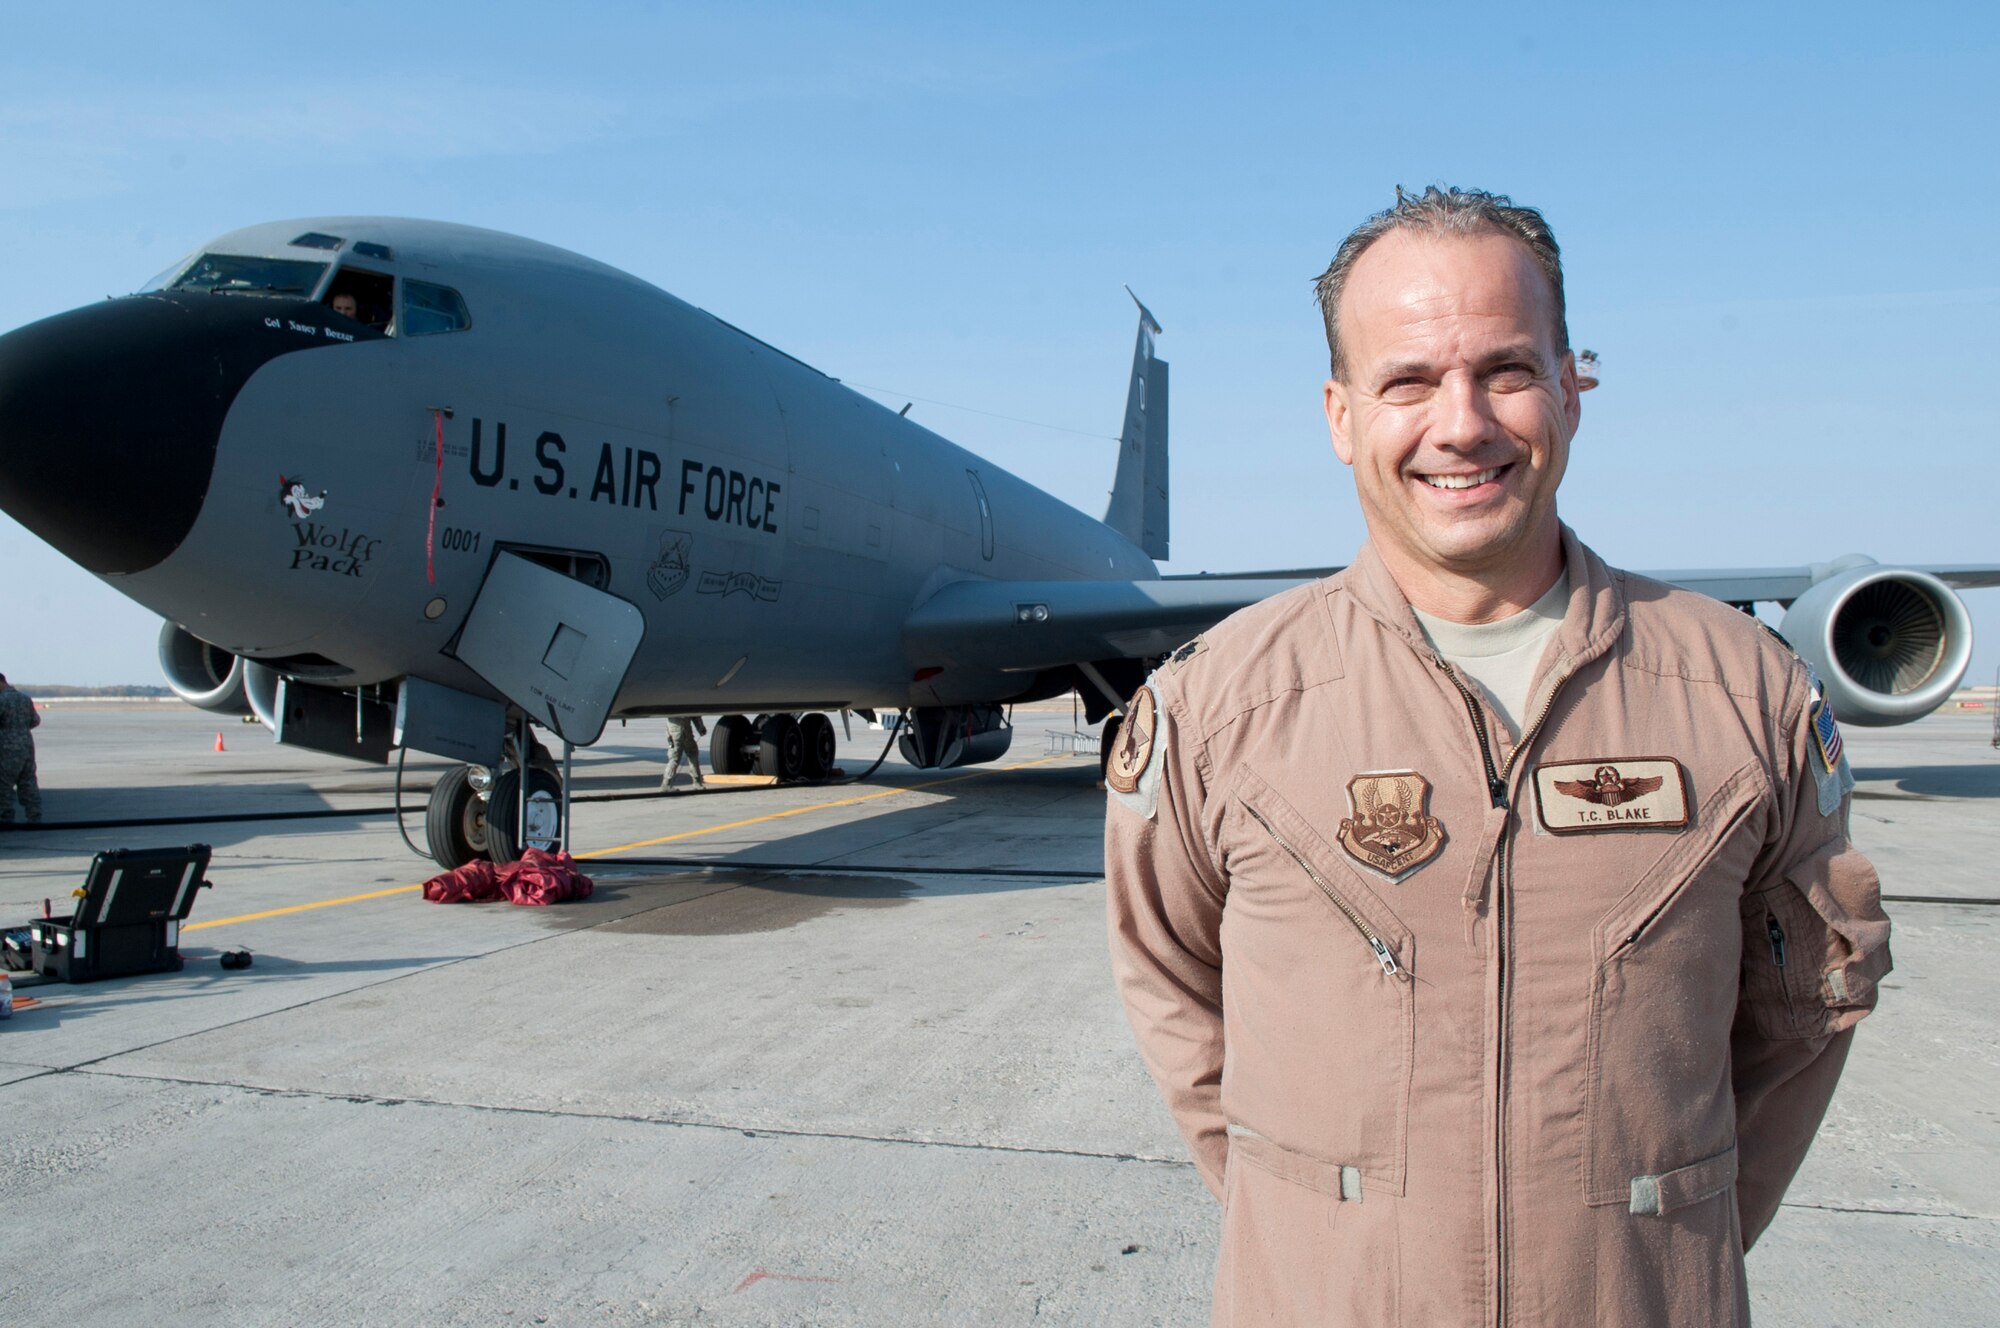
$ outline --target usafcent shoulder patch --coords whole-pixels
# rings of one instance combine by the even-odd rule
[[[1152,819],[1156,813],[1164,756],[1169,739],[1169,719],[1150,681],[1138,690],[1127,709],[1105,768],[1106,786],[1118,803],[1141,817]]]

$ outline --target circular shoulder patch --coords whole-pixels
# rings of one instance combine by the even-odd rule
[[[1151,686],[1141,686],[1132,701],[1120,727],[1117,743],[1107,763],[1105,779],[1108,786],[1119,793],[1135,793],[1151,759],[1156,739],[1157,721],[1156,701]]]

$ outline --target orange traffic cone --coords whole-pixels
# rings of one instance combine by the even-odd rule
[[[222,732],[218,731],[215,738],[214,751],[223,753],[226,749]]]

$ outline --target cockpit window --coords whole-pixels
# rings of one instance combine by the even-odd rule
[[[300,247],[330,250],[338,250],[344,242],[342,238],[324,233],[314,231],[310,231],[292,240],[290,244],[294,247]]]
[[[293,260],[212,254],[204,254],[173,282],[170,289],[207,291],[214,294],[234,294],[273,297],[303,297],[311,294],[327,270],[327,264]]]
[[[460,294],[452,288],[405,278],[403,297],[404,312],[401,329],[405,336],[420,336],[458,331],[470,327],[469,311]]]
[[[389,275],[343,266],[329,284],[323,302],[336,312],[391,335],[396,331],[392,324],[394,306],[393,297],[393,280]]]
[[[170,284],[196,259],[196,255],[183,255],[170,266],[164,269],[139,288],[139,293],[148,293],[169,288]]]

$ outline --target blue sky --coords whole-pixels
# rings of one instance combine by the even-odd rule
[[[1606,387],[1589,395],[1561,502],[1566,518],[1611,560],[1637,568],[1798,564],[1856,551],[1904,563],[2000,562],[1995,416],[1988,399],[2000,338],[1999,21],[1992,6],[1682,5],[1634,17],[1613,6],[1203,6],[653,5],[427,7],[330,1],[316,5],[77,5],[0,8],[0,329],[131,289],[212,235],[263,219],[358,212],[437,217],[528,235],[614,263],[707,308],[846,381],[992,413],[916,403],[914,418],[1096,514],[1111,478],[1115,432],[1133,332],[1128,282],[1159,315],[1173,372],[1174,571],[1345,562],[1363,536],[1350,482],[1328,451],[1318,405],[1325,353],[1309,285],[1345,231],[1405,186],[1447,181],[1501,190],[1545,210],[1565,249],[1572,337],[1605,356]],[[156,620],[0,517],[0,669],[26,682],[153,682]],[[1967,597],[1982,635],[1971,680],[1991,681],[2000,659],[2000,591]]]

